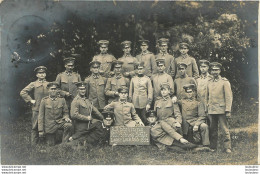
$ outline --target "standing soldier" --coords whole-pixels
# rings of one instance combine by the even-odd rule
[[[165,68],[166,66],[165,72],[171,76],[173,79],[175,75],[175,70],[174,57],[168,53],[168,49],[169,39],[163,38],[162,38],[158,40],[159,45],[160,53],[155,56],[155,59],[165,59]]]
[[[213,77],[208,73],[209,67],[209,61],[205,60],[199,60],[199,62],[201,74],[196,80],[197,82],[197,96],[198,100],[204,103],[205,104],[206,89],[207,87],[208,81]]]
[[[105,95],[108,96],[108,103],[111,103],[113,101],[117,101],[119,96],[118,91],[119,88],[123,86],[128,87],[129,87],[129,79],[123,76],[121,72],[123,63],[123,62],[118,60],[113,62],[114,67],[114,71],[115,75],[111,78],[108,78],[105,90]]]
[[[177,66],[180,62],[184,62],[187,65],[186,72],[189,77],[192,77],[197,78],[199,75],[198,67],[196,62],[195,58],[194,58],[189,55],[188,56],[189,46],[187,43],[183,42],[182,43],[181,42],[179,46],[180,48],[179,52],[180,50],[181,55],[175,59],[175,65]],[[178,68],[177,70],[175,79],[176,78],[179,76],[178,72]]]
[[[205,108],[203,103],[196,100],[194,96],[195,85],[193,84],[187,84],[182,87],[185,89],[185,97],[178,102],[182,111],[182,129],[184,137],[189,141],[192,141],[195,134],[199,131],[200,136],[199,137],[201,136],[203,146],[207,147],[210,145],[209,138],[209,131],[208,126],[206,123],[207,117],[205,112]]]
[[[94,61],[90,62],[90,69],[92,73],[90,76],[85,79],[86,88],[87,98],[92,102],[93,102],[94,107],[95,107],[98,109],[103,109],[106,104],[105,95],[105,88],[107,80],[107,79],[101,76],[100,77],[99,71],[101,62],[97,61]]]
[[[20,96],[24,99],[24,101],[31,104],[32,106],[32,116],[31,121],[32,121],[31,140],[31,144],[33,145],[37,144],[39,139],[38,128],[38,118],[40,103],[42,99],[48,95],[47,85],[48,83],[45,78],[46,76],[46,72],[47,68],[43,66],[40,66],[34,69],[34,70],[36,73],[36,77],[38,78],[36,81],[32,82],[27,86],[20,92]],[[29,93],[32,92],[33,90],[33,97],[30,96]]]
[[[135,64],[136,62],[137,64],[137,59],[131,55],[130,50],[131,52],[131,41],[125,41],[120,44],[122,45],[124,54],[123,57],[119,58],[118,60],[123,62],[122,69],[123,74],[124,76],[129,78],[131,79],[135,74],[134,68]]]
[[[101,75],[107,78],[111,76],[111,74],[112,62],[116,60],[116,58],[112,55],[107,53],[108,49],[109,41],[105,40],[100,40],[98,43],[100,47],[100,54],[93,57],[93,61],[97,61],[101,62],[100,69],[100,71],[99,69]]]
[[[221,128],[224,132],[224,144],[225,152],[227,153],[231,153],[231,141],[230,134],[228,126],[228,120],[231,116],[231,112],[232,102],[233,99],[231,87],[229,81],[225,78],[220,76],[221,69],[222,65],[220,63],[216,62],[212,62],[210,65],[211,69],[211,74],[214,78],[210,79],[207,86],[206,101],[208,107],[206,111],[207,111],[210,122],[210,146],[213,150],[217,148],[218,136],[218,121],[219,123]]]
[[[73,144],[82,144],[85,140],[88,145],[94,145],[96,144],[105,137],[105,129],[103,129],[102,122],[104,118],[103,117],[103,116],[98,110],[95,106],[93,106],[92,102],[87,99],[85,95],[86,93],[86,84],[82,82],[78,82],[80,83],[77,83],[78,90],[78,94],[74,99],[71,105],[71,116],[74,120],[75,128],[75,132],[69,139],[72,143]]]
[[[140,62],[144,62],[144,75],[149,76],[147,77],[151,77],[153,73],[154,74],[155,74],[157,70],[156,62],[155,61],[155,57],[153,53],[149,51],[148,52],[148,47],[149,41],[147,40],[139,40],[140,44],[141,44],[140,49],[141,47],[141,52],[140,54],[136,56],[137,61]]]
[[[195,90],[197,86],[196,83],[196,82],[194,78],[190,77],[186,74],[186,70],[187,66],[186,63],[181,62],[180,61],[178,65],[177,65],[179,77],[175,79],[174,83],[174,87],[175,95],[176,95],[178,100],[181,100],[184,95],[185,95],[185,90],[184,92],[183,86],[187,84],[194,84],[195,86]],[[196,95],[196,93],[193,94]]]
[[[160,85],[165,82],[168,82],[170,86],[170,95],[172,96],[174,93],[174,87],[173,80],[171,76],[165,72],[165,59],[156,59],[157,67],[157,69],[158,73],[153,75],[152,76],[151,78],[153,86],[153,101],[155,102],[160,94]]]
[[[137,113],[140,117],[145,125],[147,124],[146,114],[146,110],[147,111],[150,109],[153,97],[153,90],[150,78],[149,77],[144,75],[144,62],[140,62],[135,65],[137,72],[137,76],[134,76],[131,80],[130,84],[129,97],[132,102],[133,103]]]
[[[69,114],[68,107],[67,107],[65,99],[58,96],[58,87],[59,87],[58,83],[54,82],[50,82],[47,86],[49,90],[49,96],[43,98],[40,104],[38,123],[39,133],[39,137],[44,137],[45,134],[46,136],[46,140],[48,145],[55,145],[56,138],[55,140],[55,138],[57,130],[62,129],[63,129],[63,135],[62,142],[64,143],[68,141],[70,136],[71,136],[72,130],[72,124],[70,119],[69,118]]]
[[[61,89],[61,90],[60,94],[65,97],[67,104],[67,105],[70,110],[70,106],[73,99],[77,94],[77,90],[76,83],[81,81],[81,78],[79,74],[75,72],[73,72],[75,60],[75,58],[71,57],[64,59],[65,67],[65,71],[57,75],[56,81],[59,85]]]
[[[127,102],[128,94],[128,88],[124,86],[123,86],[118,89],[119,97],[118,101],[114,101],[104,107],[104,110],[108,110],[113,109],[114,113],[114,126],[122,126],[131,127],[140,126],[144,126],[144,124],[136,113],[134,106],[132,103]]]

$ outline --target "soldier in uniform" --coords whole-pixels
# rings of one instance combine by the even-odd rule
[[[115,75],[111,78],[108,78],[105,90],[105,95],[108,96],[108,103],[111,103],[113,101],[117,101],[119,96],[118,91],[119,88],[123,86],[128,87],[129,87],[129,79],[123,76],[121,72],[122,68],[122,66],[123,62],[118,60],[113,62],[114,66],[114,71]]]
[[[158,40],[159,45],[160,53],[155,56],[155,59],[165,59],[165,68],[166,66],[165,72],[171,76],[173,79],[175,75],[175,70],[174,57],[168,53],[168,48],[169,40],[165,38],[162,38]]]
[[[122,72],[125,77],[131,78],[135,75],[134,66],[136,62],[137,64],[137,59],[131,55],[130,50],[131,52],[131,41],[125,41],[121,43],[121,44],[123,48],[124,55],[120,58],[118,60],[123,62],[122,68]]]
[[[184,92],[183,86],[187,84],[194,84],[195,86],[195,90],[197,86],[196,83],[195,79],[193,77],[189,77],[186,73],[186,69],[187,67],[186,63],[182,62],[179,62],[178,66],[177,64],[178,69],[179,77],[174,80],[174,86],[175,96],[176,94],[178,101],[179,99],[180,101],[185,94],[185,90]],[[196,95],[196,93],[193,94]]]
[[[196,62],[195,58],[194,58],[189,55],[188,56],[189,46],[187,43],[183,42],[182,43],[181,42],[179,46],[180,48],[179,52],[180,50],[181,55],[175,59],[175,65],[177,66],[180,62],[184,62],[187,65],[186,72],[189,77],[192,77],[197,78],[199,75],[198,67]],[[179,76],[178,71],[179,73],[178,68],[176,72],[176,77],[174,78],[177,78]]]
[[[227,153],[231,153],[231,141],[230,134],[228,126],[228,120],[231,116],[231,110],[233,97],[231,87],[229,81],[225,78],[220,76],[221,69],[222,65],[220,63],[216,62],[212,62],[210,65],[211,70],[211,74],[213,78],[209,80],[207,87],[206,100],[207,108],[206,112],[207,111],[210,122],[210,146],[213,150],[217,148],[218,134],[218,121],[219,123],[221,128],[224,132],[224,144],[225,152]]]
[[[140,54],[136,56],[137,61],[140,62],[144,62],[144,75],[148,76],[149,77],[150,77],[157,72],[157,66],[155,61],[155,57],[153,53],[149,51],[148,52],[148,47],[149,41],[147,40],[139,40],[139,41],[141,45],[140,48],[141,46],[141,52]]]
[[[144,62],[140,62],[135,65],[137,72],[137,76],[135,76],[131,79],[130,86],[129,94],[130,102],[132,99],[132,103],[133,103],[137,113],[140,117],[145,125],[147,124],[146,114],[146,110],[147,111],[150,109],[153,97],[153,90],[151,81],[149,77],[145,75],[144,74]]]
[[[107,78],[111,76],[112,64],[116,59],[113,55],[107,53],[108,49],[109,41],[105,40],[100,40],[98,43],[100,47],[100,54],[93,57],[93,61],[97,61],[101,62],[100,69],[100,71],[99,69],[101,75]]]
[[[105,95],[105,88],[107,80],[106,78],[102,77],[99,73],[100,66],[101,62],[97,61],[93,61],[91,62],[90,63],[90,67],[92,74],[88,77],[85,80],[86,88],[87,94],[86,95],[88,99],[92,102],[93,102],[94,107],[95,107],[100,110],[101,109],[103,109],[106,104]]]
[[[170,84],[166,82],[167,83],[163,83],[160,85],[161,93],[161,98],[156,101],[154,105],[154,110],[156,111],[158,120],[156,124],[151,128],[151,135],[156,144],[160,150],[165,150],[163,149],[168,148],[171,150],[179,152],[183,152],[183,149],[189,149],[197,147],[185,139],[184,139],[180,131],[182,121],[182,117],[179,108],[178,104],[173,104],[173,103],[170,97]]]
[[[155,102],[160,94],[160,84],[165,83],[163,82],[168,82],[170,86],[170,95],[172,96],[174,92],[174,89],[173,80],[171,76],[165,72],[165,59],[156,59],[157,67],[157,69],[158,73],[151,76],[153,77],[151,77],[153,88],[153,101]]]
[[[124,86],[118,89],[119,96],[119,100],[118,101],[114,101],[106,106],[105,105],[104,110],[109,110],[113,109],[114,113],[114,126],[122,126],[131,127],[140,126],[144,126],[143,122],[141,120],[137,114],[134,106],[132,103],[127,102],[128,92],[129,92],[127,87]]]
[[[185,89],[186,96],[181,100],[177,102],[179,103],[182,113],[182,130],[184,137],[188,140],[192,142],[193,140],[193,134],[194,134],[199,131],[202,139],[202,145],[206,147],[210,146],[209,137],[209,131],[208,126],[206,123],[207,117],[205,112],[205,108],[203,102],[198,102],[194,96],[193,94],[195,89],[195,85],[193,84],[187,84],[182,87]]]
[[[79,74],[75,72],[73,72],[75,60],[75,58],[71,57],[64,59],[65,67],[65,71],[61,73],[58,74],[56,78],[56,81],[59,85],[61,89],[61,93],[60,91],[61,96],[64,96],[67,103],[68,108],[70,109],[71,103],[73,99],[77,94],[77,90],[76,83],[81,81],[81,78]]]
[[[65,99],[58,96],[58,88],[59,86],[57,82],[50,82],[47,86],[47,87],[49,91],[49,96],[43,98],[40,104],[39,114],[38,121],[39,137],[44,137],[46,134],[46,140],[48,145],[55,145],[55,140],[56,142],[55,135],[58,129],[63,129],[63,136],[62,141],[63,143],[67,142],[72,132],[72,124],[70,119],[69,118],[69,114],[68,107],[67,107]]]
[[[82,144],[85,140],[85,144],[90,145],[94,145],[101,141],[105,136],[105,130],[102,125],[103,120],[104,118],[103,116],[93,104],[90,100],[87,99],[85,95],[86,93],[86,85],[84,82],[81,82],[77,83],[78,90],[78,94],[74,99],[71,105],[71,116],[74,121],[75,127],[75,132],[69,139],[71,143],[71,144],[75,145],[78,144]]]
[[[196,80],[197,82],[197,96],[198,100],[204,103],[205,104],[206,89],[207,87],[208,81],[213,77],[208,73],[209,67],[209,61],[205,60],[200,60],[199,62],[201,74]]]
[[[30,103],[32,106],[32,116],[31,121],[32,121],[31,140],[31,144],[33,145],[37,144],[39,139],[38,128],[38,118],[40,103],[42,99],[48,95],[47,85],[48,83],[45,78],[46,76],[46,72],[47,68],[43,66],[40,66],[34,69],[34,70],[36,73],[37,80],[33,82],[32,82],[28,85],[20,92],[20,96],[23,98],[26,103]],[[33,92],[33,97],[32,97],[28,94],[31,92]]]

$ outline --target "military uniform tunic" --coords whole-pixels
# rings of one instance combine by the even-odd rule
[[[211,75],[207,73],[207,75],[205,76],[200,75],[196,80],[197,82],[197,96],[198,100],[203,102],[205,104],[206,91],[208,82],[212,77]]]
[[[123,74],[127,72],[130,73],[130,77],[133,77],[135,74],[135,67],[134,69],[136,62],[137,64],[137,59],[134,57],[130,55],[125,55],[117,60],[124,62],[122,66],[122,72]]]
[[[120,101],[117,101],[113,102],[106,106],[110,109],[113,109],[114,111],[115,118],[114,119],[114,126],[118,126],[135,127],[136,125],[136,124],[141,122],[141,120],[137,114],[133,104],[125,101],[124,102]]]
[[[96,107],[93,106],[88,99],[80,97],[78,94],[74,99],[71,105],[71,116],[74,121],[75,127],[75,134],[71,136],[74,140],[80,138],[84,137],[85,138],[92,143],[96,143],[99,139],[103,137],[103,132],[102,123],[103,117]],[[93,119],[90,122],[87,117],[88,116],[89,116],[91,115]]]
[[[117,101],[118,99],[117,95],[116,97],[115,94],[117,91],[118,93],[118,89],[123,86],[129,87],[129,79],[124,77],[121,73],[120,75],[116,76],[116,74],[114,77],[110,78],[108,78],[105,90],[105,95],[109,96],[108,103],[111,103],[113,101]]]
[[[93,57],[93,61],[97,61],[101,62],[100,68],[100,72],[103,73],[105,74],[103,76],[107,78],[110,77],[109,73],[111,72],[112,64],[112,62],[116,60],[116,59],[113,55],[107,54],[101,54],[97,55]]]
[[[179,108],[178,104],[173,104],[171,99],[169,96],[166,98],[161,98],[156,101],[154,105],[154,110],[156,111],[158,119],[158,123],[154,125],[151,129],[151,135],[152,137],[155,141],[165,145],[172,145],[173,141],[175,140],[179,140],[183,137],[177,132],[177,128],[175,127],[175,123],[182,123],[182,117]]]
[[[98,109],[102,109],[104,108],[106,104],[105,95],[105,90],[107,79],[99,75],[92,75],[88,77],[85,80],[87,92],[87,98],[91,101],[92,101],[94,106]]]
[[[173,79],[175,75],[175,70],[174,57],[168,53],[164,54],[160,53],[156,55],[155,58],[156,59],[165,59],[165,68],[166,66],[165,72],[171,76]]]
[[[197,85],[195,79],[191,77],[188,77],[187,74],[183,77],[180,77],[175,79],[174,84],[174,88],[175,94],[180,101],[184,96],[185,98],[185,89],[184,91],[183,86],[189,84],[194,84],[195,86],[195,90]]]
[[[144,75],[148,76],[149,77],[150,77],[157,72],[157,66],[155,61],[155,57],[154,54],[148,51],[146,53],[142,53],[136,56],[137,61],[140,62],[144,62]]]
[[[177,70],[177,65],[181,62],[185,63],[187,65],[186,72],[189,77],[193,77],[195,78],[199,76],[199,72],[197,64],[195,58],[192,57],[188,55],[184,56],[180,56],[175,59],[175,66],[176,74],[175,78],[179,77],[178,68]]]
[[[60,85],[61,91],[61,95],[64,96],[65,96],[65,93],[68,92],[72,94],[72,96],[68,98],[66,97],[65,97],[67,104],[68,108],[70,108],[71,103],[73,99],[77,94],[77,88],[76,84],[77,82],[81,82],[81,78],[79,74],[74,72],[70,73],[65,71],[57,75],[56,82]]]
[[[31,140],[32,144],[33,144],[37,143],[38,139],[38,116],[41,99],[47,96],[48,96],[48,91],[47,86],[48,82],[46,80],[42,80],[42,81],[37,80],[33,82],[32,82],[28,85],[20,92],[20,96],[23,98],[26,103],[30,102],[32,99],[32,97],[28,94],[31,92],[33,92],[33,97],[36,102],[35,103],[32,107],[32,119],[31,117],[32,125]]]
[[[172,77],[166,73],[158,73],[153,75],[152,76],[151,78],[152,82],[154,91],[153,94],[154,101],[156,101],[156,99],[159,95],[160,97],[160,90],[161,92],[160,85],[163,83],[168,82],[170,85],[170,89],[171,87],[170,91],[171,95],[174,94],[174,85]]]

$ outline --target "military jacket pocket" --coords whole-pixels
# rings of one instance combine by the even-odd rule
[[[64,77],[61,76],[61,83],[66,83],[67,84],[68,83],[68,79]]]

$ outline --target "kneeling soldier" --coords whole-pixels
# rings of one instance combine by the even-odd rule
[[[68,107],[67,107],[65,99],[63,98],[58,97],[58,83],[54,82],[50,82],[47,86],[49,90],[49,96],[43,98],[40,105],[38,121],[39,137],[44,137],[45,133],[46,135],[46,140],[48,145],[55,145],[55,140],[56,142],[55,135],[57,131],[57,130],[61,129],[65,130],[63,132],[63,136],[62,141],[63,143],[67,142],[71,134],[72,128],[72,124],[70,119],[69,118]]]
[[[184,89],[186,94],[184,98],[178,102],[180,105],[182,112],[182,128],[184,137],[185,137],[190,141],[194,141],[193,138],[193,134],[196,134],[199,130],[202,140],[202,145],[207,147],[210,145],[209,138],[209,131],[208,126],[206,123],[207,116],[206,116],[203,102],[199,102],[195,99],[194,95],[195,85],[193,84],[188,84],[183,86]]]
[[[153,125],[151,129],[151,135],[156,144],[160,150],[164,150],[166,147],[170,149],[171,150],[179,152],[183,152],[183,150],[195,148],[197,146],[184,139],[183,137],[180,133],[181,124],[182,120],[178,104],[173,104],[173,103],[170,97],[170,84],[166,83],[162,83],[164,84],[161,84],[161,99],[158,99],[155,103],[154,108],[157,114],[158,119],[157,124]]]
[[[88,100],[85,96],[86,92],[86,84],[82,82],[78,82],[80,83],[77,83],[78,90],[78,94],[74,99],[71,105],[71,116],[74,121],[75,127],[75,132],[69,140],[72,141],[77,144],[78,143],[83,143],[84,141],[89,145],[94,145],[98,143],[104,138],[105,134],[102,124],[103,119],[103,115],[99,112],[97,108],[93,106],[93,103]],[[76,140],[78,141],[73,141]]]
[[[128,88],[126,87],[122,87],[118,89],[119,97],[119,101],[113,102],[108,105],[104,107],[104,110],[114,109],[114,117],[115,121],[114,126],[119,126],[134,127],[139,125],[140,126],[144,126],[143,122],[141,120],[137,114],[133,104],[128,102],[127,103],[128,92]]]

